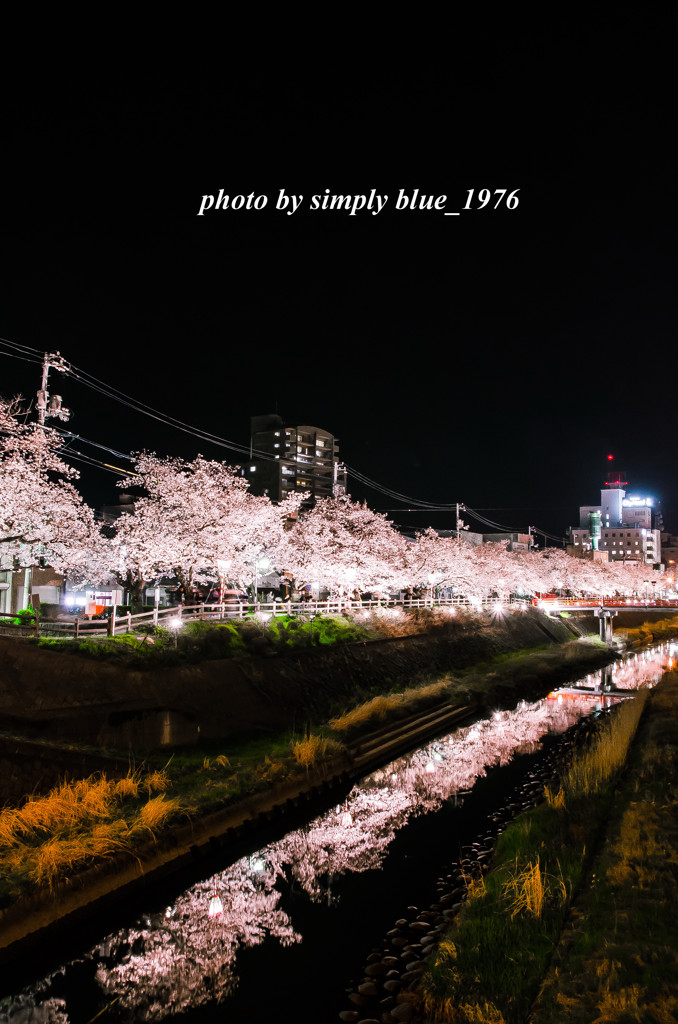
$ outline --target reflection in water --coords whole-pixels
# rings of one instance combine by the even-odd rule
[[[545,733],[563,733],[584,714],[622,698],[613,694],[592,693],[569,687],[535,703],[522,702],[512,711],[495,711],[490,717],[439,739],[371,774],[354,787],[345,803],[184,892],[171,907],[161,913],[140,918],[131,926],[109,936],[90,953],[103,1005],[110,1006],[107,1019],[157,1021],[177,1012],[226,998],[237,985],[236,959],[239,948],[259,946],[267,937],[285,946],[303,941],[286,912],[280,908],[281,896],[291,879],[315,901],[332,901],[332,878],[348,872],[362,872],[380,867],[395,835],[414,816],[438,809],[445,800],[455,801],[459,792],[470,789],[490,766],[507,764],[516,753],[534,751]],[[54,975],[13,1000],[13,1007],[25,1021],[69,1022],[65,1001],[54,997]],[[630,690],[656,682],[666,667],[666,652],[649,652],[618,665],[606,685]],[[600,691],[601,673],[582,679],[582,686]]]

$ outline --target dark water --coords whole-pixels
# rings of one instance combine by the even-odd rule
[[[61,965],[43,970],[32,964],[33,981],[15,993],[5,977],[0,1012],[15,1024],[32,1022],[159,1021],[170,1017],[191,1021],[337,1022],[339,1010],[349,1008],[346,991],[361,982],[369,952],[383,949],[395,921],[436,903],[441,879],[458,870],[460,851],[480,837],[489,844],[504,820],[528,801],[580,724],[621,698],[569,687],[541,701],[520,704],[439,739],[367,776],[350,791],[344,804],[336,805],[300,827],[181,890],[175,881],[141,905],[125,909],[125,918],[113,928],[102,923],[101,934]],[[667,666],[668,649],[633,657],[605,672],[605,685],[629,690],[655,682]],[[599,672],[580,681],[590,691],[600,690],[602,677]],[[210,907],[221,911],[210,918]]]

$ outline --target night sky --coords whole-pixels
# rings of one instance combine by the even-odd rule
[[[315,424],[336,434],[347,466],[406,496],[435,503],[463,502],[503,525],[524,529],[530,522],[559,536],[578,518],[578,505],[596,503],[611,451],[630,488],[660,498],[667,528],[678,531],[675,327],[677,318],[675,171],[670,157],[675,115],[629,81],[580,71],[553,88],[541,78],[552,57],[549,33],[492,46],[482,68],[467,62],[408,81],[396,75],[362,85],[324,84],[315,71],[256,84],[227,74],[203,74],[187,85],[175,74],[128,74],[64,71],[33,94],[14,84],[3,100],[3,135],[8,144],[3,168],[0,336],[40,351],[56,351],[91,375],[160,411],[238,444],[248,444],[250,415],[276,411],[291,422]],[[53,370],[49,385],[74,412],[70,430],[122,452],[145,449],[192,458],[197,452],[237,464],[240,456],[137,414]],[[446,210],[462,210],[469,189],[518,189],[519,207],[465,211],[458,217],[393,209],[399,191],[448,196]],[[350,480],[350,493],[408,526],[453,527],[454,514],[394,511],[411,507]],[[390,199],[381,214],[309,211],[310,195],[385,193]],[[1,355],[0,394],[35,396],[41,368]],[[268,195],[265,211],[198,211],[202,195]],[[82,491],[94,505],[116,500],[115,475],[76,463],[82,472]],[[305,196],[302,208],[291,217],[273,208],[280,189]],[[535,49],[541,55],[528,75],[514,72]],[[71,446],[98,458],[104,454],[79,441]]]

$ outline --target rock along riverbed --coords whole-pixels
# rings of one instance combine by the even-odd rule
[[[663,647],[632,656],[536,702],[521,702],[511,711],[499,711],[438,739],[364,777],[345,798],[309,822],[185,888],[171,882],[139,906],[124,908],[125,921],[113,931],[103,921],[99,937],[77,949],[77,936],[70,937],[78,952],[60,964],[57,950],[50,950],[51,964],[21,964],[19,974],[31,980],[14,991],[8,969],[0,987],[0,1020],[14,1024],[157,1021],[173,1018],[190,1021],[314,1022],[407,1019],[407,1007],[396,1001],[406,986],[412,984],[439,934],[464,897],[466,881],[489,860],[496,837],[508,821],[537,798],[569,747],[612,705],[660,679],[673,649]]]

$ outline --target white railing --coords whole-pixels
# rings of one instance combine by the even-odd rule
[[[114,607],[107,619],[81,618],[49,620],[41,619],[27,625],[0,624],[0,630],[5,628],[14,635],[37,635],[46,633],[79,638],[93,636],[116,635],[135,632],[140,626],[159,625],[178,630],[184,622],[200,620],[222,621],[256,616],[260,621],[283,615],[307,617],[365,611],[444,607],[482,607],[489,610],[503,608],[507,602],[497,598],[471,600],[463,597],[443,598],[422,597],[421,598],[358,600],[338,598],[321,601],[300,601],[248,602],[230,601],[219,604],[197,604],[158,608],[134,614],[130,612],[118,614]],[[509,603],[516,605],[529,605],[529,600],[512,598]]]

